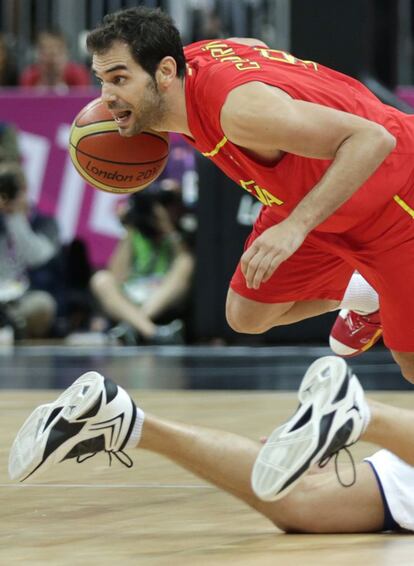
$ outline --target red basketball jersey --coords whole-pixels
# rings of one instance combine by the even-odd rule
[[[184,49],[187,62],[186,89],[186,104],[190,129],[196,141],[185,137],[194,147],[211,160],[241,187],[260,200],[278,218],[285,218],[299,202],[317,183],[332,161],[306,158],[286,153],[276,165],[265,165],[249,156],[239,147],[228,140],[224,134],[220,122],[220,112],[229,92],[236,87],[251,81],[259,81],[282,89],[293,98],[323,105],[360,116],[381,124],[397,138],[397,146],[377,170],[347,202],[316,229],[325,232],[342,232],[361,222],[385,204],[396,194],[404,194],[411,188],[414,165],[414,118],[382,103],[361,82],[311,61],[300,60],[285,52],[259,46],[252,47],[225,40],[195,42]]]

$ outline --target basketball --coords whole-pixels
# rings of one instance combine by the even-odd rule
[[[167,162],[169,151],[169,140],[168,133],[151,131],[145,131],[131,137],[122,137],[118,132],[118,128],[109,111],[99,98],[92,101],[79,112],[72,125],[70,133],[69,150],[73,164],[82,177],[92,186],[103,191],[120,194],[128,194],[141,190],[149,185],[161,174]]]

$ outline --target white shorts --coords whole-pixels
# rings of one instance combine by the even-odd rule
[[[384,500],[386,528],[392,528],[392,519],[400,527],[414,532],[414,468],[387,450],[381,450],[364,460],[370,463],[376,474]],[[391,515],[391,521],[387,521],[387,510]]]

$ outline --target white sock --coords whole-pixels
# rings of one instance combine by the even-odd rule
[[[143,411],[138,407],[136,407],[136,419],[132,430],[129,438],[125,446],[125,449],[134,448],[138,445],[141,438],[143,423],[144,423],[145,415]]]
[[[354,311],[361,314],[369,314],[378,310],[379,308],[379,303],[378,294],[375,290],[359,273],[355,272],[352,276],[339,307],[341,309],[346,309]]]

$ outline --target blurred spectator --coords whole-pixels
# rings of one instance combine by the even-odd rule
[[[129,199],[126,212],[121,215],[121,219],[127,231],[124,239],[120,241],[111,258],[108,269],[99,271],[92,276],[91,288],[105,311],[112,319],[121,323],[110,331],[113,337],[126,344],[141,342],[156,344],[179,343],[182,339],[183,323],[175,317],[181,316],[190,287],[193,268],[193,258],[167,209],[173,210],[170,194],[165,207],[161,202],[163,198],[150,190],[132,195]]]
[[[11,54],[9,47],[4,36],[0,33],[0,87],[12,87],[17,85],[18,79],[16,66]]]
[[[20,79],[20,85],[27,87],[50,87],[55,88],[81,86],[87,86],[91,84],[91,77],[88,69],[83,65],[69,61],[69,55],[67,43],[63,34],[57,31],[43,31],[38,36],[36,44],[36,49],[37,61],[25,69],[22,73]]]
[[[58,233],[55,221],[51,218],[43,216],[30,210],[27,198],[26,184],[23,172],[17,163],[1,163],[0,168],[0,312],[3,324],[11,325],[17,338],[37,338],[47,336],[54,320],[56,308],[55,300],[49,292],[34,289],[30,283],[30,270],[43,268],[56,257],[60,248],[58,241]]]
[[[6,122],[0,122],[0,162],[20,162],[21,158],[19,147],[18,148],[17,132],[14,126]]]
[[[217,39],[225,37],[229,35],[226,31],[222,20],[218,12],[214,9],[196,8],[193,12],[192,41],[194,42],[206,39]]]

